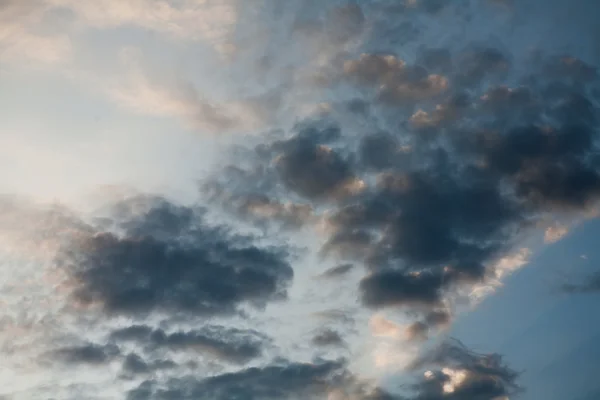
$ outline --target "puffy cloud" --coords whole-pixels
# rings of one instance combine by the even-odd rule
[[[413,386],[414,394],[412,398],[437,400],[450,399],[463,399],[494,400],[505,397],[507,398],[520,390],[517,381],[519,374],[504,364],[501,356],[497,354],[478,354],[469,350],[458,341],[448,341],[430,352],[424,355],[414,363],[413,368],[420,369],[426,369],[422,380]]]
[[[343,264],[332,267],[328,269],[320,275],[320,276],[324,278],[331,279],[339,278],[349,273],[354,269],[355,265],[353,264]]]
[[[561,240],[564,236],[568,234],[568,227],[561,225],[554,225],[556,226],[551,226],[546,229],[544,235],[544,241],[547,243],[553,243]]]
[[[331,346],[339,346],[345,344],[343,339],[338,332],[331,330],[324,330],[313,337],[312,342],[314,345],[322,347]]]
[[[359,59],[346,61],[344,65],[344,71],[346,75],[360,83],[370,85],[378,88],[378,95],[382,101],[392,104],[413,106],[414,102],[432,98],[444,92],[448,87],[448,80],[443,76],[435,74],[428,74],[427,70],[419,66],[407,66],[405,62],[390,54],[362,54]]]
[[[82,364],[99,365],[104,364],[110,361],[110,359],[118,355],[119,351],[117,347],[113,346],[103,346],[92,344],[85,344],[85,345],[70,347],[66,347],[55,350],[52,354],[54,358],[70,364]]]
[[[312,199],[317,198],[333,198],[346,196],[360,189],[360,183],[353,174],[349,165],[336,151],[324,145],[318,145],[308,140],[298,139],[280,143],[281,151],[276,158],[276,168],[284,184],[292,191],[306,198]]]
[[[369,273],[359,283],[361,303],[370,308],[398,307],[421,316],[410,329],[409,336],[420,337],[447,324],[451,311],[441,323],[427,321],[426,315],[449,308],[458,297],[465,295],[474,304],[495,290],[509,274],[527,263],[528,250],[515,252],[516,237],[546,215],[556,212],[586,211],[598,198],[600,177],[595,152],[597,108],[590,91],[594,84],[593,75],[582,63],[542,57],[536,64],[538,69],[520,79],[523,84],[515,88],[496,83],[507,79],[513,62],[506,52],[490,46],[473,45],[450,55],[441,51],[427,53],[422,49],[418,60],[448,78],[448,86],[430,93],[426,81],[433,75],[420,65],[411,66],[392,54],[366,53],[357,58],[349,58],[343,65],[343,78],[353,85],[373,87],[378,93],[385,87],[405,88],[405,99],[382,106],[380,92],[369,103],[386,124],[386,130],[344,125],[344,114],[333,111],[323,118],[320,128],[307,135],[304,129],[295,128],[283,139],[265,136],[265,143],[248,151],[260,155],[247,159],[249,167],[239,167],[239,177],[255,173],[261,189],[276,201],[298,197],[309,203],[317,216],[321,212],[327,238],[321,249],[322,255],[364,264]],[[329,136],[321,126],[337,117],[342,128]],[[360,182],[360,190],[347,191],[349,182]],[[237,180],[231,187],[248,188],[252,185]],[[391,105],[399,112],[391,116],[385,112]],[[406,105],[422,111],[402,113]],[[566,68],[563,74],[554,73],[556,68]]]
[[[122,234],[101,229],[73,240],[68,248],[60,252],[57,258],[80,284],[73,296],[80,302],[100,305],[107,313],[143,313],[153,311],[185,312],[202,315],[231,314],[244,302],[262,308],[268,301],[285,297],[287,285],[292,278],[293,272],[280,250],[259,248],[252,244],[250,238],[232,235],[223,227],[209,227],[203,220],[203,210],[178,206],[162,199],[141,197],[115,205],[116,220],[107,222],[117,224]]]
[[[169,398],[190,399],[201,397],[212,400],[239,398],[258,399],[299,399],[314,396],[325,396],[332,386],[336,376],[343,372],[344,363],[338,362],[327,361],[314,363],[286,363],[271,365],[260,368],[250,368],[236,372],[200,379],[192,377],[174,379],[166,389],[162,389],[150,381],[144,383],[129,393],[128,400]]]
[[[70,59],[72,52],[72,44],[68,35],[58,30],[45,18],[47,7],[42,0],[5,0],[0,5],[0,45],[1,61],[9,63],[18,63],[18,65],[35,65],[40,63],[48,65],[60,64]],[[40,27],[46,27],[45,31]]]

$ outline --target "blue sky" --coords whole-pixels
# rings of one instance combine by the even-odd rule
[[[600,11],[594,1],[526,0],[372,0],[366,1],[258,0],[0,0],[0,234],[0,359],[0,399],[38,399],[377,400],[593,400],[600,392],[594,373],[600,369],[600,321],[595,317],[600,298],[596,248],[600,175],[598,146],[600,30],[594,16]]]

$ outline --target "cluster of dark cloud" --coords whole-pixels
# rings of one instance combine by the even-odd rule
[[[111,314],[142,314],[154,311],[210,316],[233,314],[242,303],[263,308],[268,301],[286,298],[286,288],[293,276],[292,269],[286,260],[287,254],[282,248],[255,246],[251,237],[233,234],[226,227],[209,225],[205,222],[203,210],[173,204],[163,199],[142,197],[127,200],[114,206],[111,217],[100,222],[108,227],[79,235],[57,255],[57,259],[79,283],[73,295],[80,302],[86,304],[99,303],[105,311]]]
[[[412,385],[415,400],[460,400],[464,399],[481,400],[491,400],[511,396],[521,390],[517,383],[518,373],[505,365],[500,354],[478,354],[469,350],[461,343],[457,341],[448,341],[423,356],[413,364],[413,368],[420,369],[427,369],[422,380]]]
[[[516,235],[547,213],[581,211],[594,203],[600,195],[600,159],[598,155],[598,78],[596,68],[574,57],[532,57],[528,66],[534,71],[522,73],[508,49],[482,42],[456,48],[420,46],[410,62],[393,51],[354,50],[349,44],[361,35],[402,34],[397,43],[415,41],[424,31],[409,19],[434,18],[452,5],[442,0],[398,2],[354,2],[329,8],[318,18],[297,19],[292,30],[324,41],[315,47],[330,55],[324,71],[315,66],[319,88],[335,99],[331,113],[297,123],[291,130],[267,132],[252,148],[237,147],[235,161],[202,187],[204,196],[238,218],[263,227],[298,229],[320,221],[327,232],[319,254],[340,263],[319,275],[331,282],[345,277],[361,263],[367,272],[357,287],[363,306],[373,309],[397,306],[416,318],[407,331],[409,339],[422,340],[451,321],[452,314],[444,302],[449,291],[485,281],[493,272],[493,263],[510,252]],[[174,204],[162,198],[139,196],[111,205],[105,217],[88,223],[62,211],[42,216],[70,228],[60,231],[56,261],[75,281],[72,297],[78,304],[99,305],[104,317],[138,317],[153,313],[204,319],[237,315],[245,304],[260,309],[270,302],[284,299],[294,275],[286,248],[259,245],[255,237],[236,234],[232,228],[208,223],[205,209]],[[505,366],[500,355],[476,355],[457,342],[449,342],[421,356],[410,368],[424,375],[397,394],[364,382],[349,372],[347,360],[300,362],[277,360],[259,368],[245,365],[263,357],[268,337],[257,332],[209,325],[187,330],[175,330],[134,324],[111,333],[106,343],[61,347],[51,356],[69,365],[101,366],[118,359],[125,374],[140,375],[178,367],[168,353],[176,351],[203,356],[241,369],[212,376],[180,376],[163,381],[153,376],[129,393],[129,400],[150,399],[299,399],[322,398],[366,400],[494,400],[516,393],[518,373]],[[317,349],[345,347],[344,333],[323,328],[309,342]],[[399,21],[370,25],[368,12],[375,3]],[[596,276],[581,285],[565,285],[564,290],[573,293],[596,292],[600,286]],[[0,222],[16,222],[20,214],[0,213]],[[34,232],[41,238],[58,232]],[[461,8],[470,1],[453,2]],[[332,312],[330,317],[349,316]],[[139,353],[126,350],[131,344]]]
[[[133,342],[143,347],[146,352],[155,352],[160,350],[194,352],[201,354],[220,361],[238,364],[243,364],[262,355],[262,348],[265,337],[253,331],[244,331],[232,328],[226,328],[219,326],[206,326],[198,330],[166,332],[162,329],[156,329],[143,325],[134,325],[112,332],[109,341],[118,343]]]
[[[385,129],[375,126],[351,129],[331,121],[349,111],[336,109],[329,115],[299,124],[285,138],[269,139],[249,151],[251,170],[260,172],[262,190],[275,199],[301,199],[326,221],[330,235],[321,250],[323,256],[363,263],[369,272],[359,285],[363,305],[374,309],[398,305],[425,315],[443,308],[444,295],[458,287],[478,283],[493,275],[493,263],[509,253],[517,236],[545,213],[582,211],[593,204],[600,196],[600,179],[597,140],[597,74],[594,67],[574,57],[534,55],[528,73],[517,69],[506,49],[476,42],[459,50],[420,47],[413,65],[390,53],[367,53],[357,56],[347,55],[337,81],[332,79],[330,88],[335,94],[339,84],[367,90],[361,100],[370,106],[361,109],[369,114],[374,109],[397,111],[376,114],[385,118]],[[227,189],[237,193],[256,191],[257,187],[235,179]],[[423,321],[415,329],[415,336],[438,324]]]
[[[492,400],[517,393],[520,389],[517,383],[519,374],[505,365],[500,354],[476,354],[457,341],[447,341],[424,354],[410,366],[411,371],[419,374],[411,383],[395,391],[388,391],[367,380],[363,380],[349,372],[346,360],[329,361],[317,360],[310,363],[297,363],[281,360],[260,368],[255,367],[207,378],[189,377],[173,379],[164,386],[150,379],[129,393],[128,399],[190,399],[202,397],[210,400],[233,399],[277,399],[286,400],[313,399],[398,400]]]
[[[269,340],[266,336],[255,331],[242,330],[220,326],[210,325],[194,330],[166,332],[165,330],[144,325],[133,325],[113,331],[106,339],[104,344],[88,343],[61,347],[48,353],[44,359],[65,364],[69,366],[106,368],[108,363],[116,361],[121,362],[123,378],[182,367],[173,356],[174,352],[198,355],[207,363],[225,365],[242,365],[259,358],[263,355],[263,345]],[[137,350],[131,352],[132,344]]]

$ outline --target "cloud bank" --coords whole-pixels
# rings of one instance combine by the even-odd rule
[[[533,33],[548,23],[543,14],[525,24],[536,3],[418,0],[320,3],[308,0],[276,1],[100,1],[42,0],[0,3],[2,56],[14,66],[33,59],[49,68],[66,62],[74,72],[82,43],[117,40],[115,75],[91,69],[98,92],[121,110],[148,117],[172,117],[195,135],[231,136],[212,171],[188,184],[199,192],[193,203],[171,198],[169,193],[117,193],[91,211],[8,196],[0,198],[1,269],[7,278],[0,287],[7,306],[0,319],[0,348],[13,375],[0,371],[0,396],[37,397],[158,399],[505,400],[520,393],[519,375],[497,354],[479,354],[445,335],[458,316],[494,293],[507,276],[526,265],[532,250],[522,244],[538,233],[549,244],[566,235],[568,226],[557,224],[542,233],[538,228],[549,220],[583,215],[595,206],[600,196],[600,160],[598,156],[598,112],[600,84],[593,52],[557,47]],[[176,70],[173,51],[182,57],[199,50],[193,66],[212,73],[200,77],[160,71]],[[570,294],[598,291],[596,275],[578,285],[563,286]],[[155,35],[165,54],[146,45],[132,46],[142,33]],[[58,14],[70,23],[46,36],[34,27],[48,28]]]

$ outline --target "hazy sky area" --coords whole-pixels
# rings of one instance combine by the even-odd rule
[[[589,0],[0,0],[0,400],[596,400],[600,398],[600,251],[600,72],[600,2]]]

